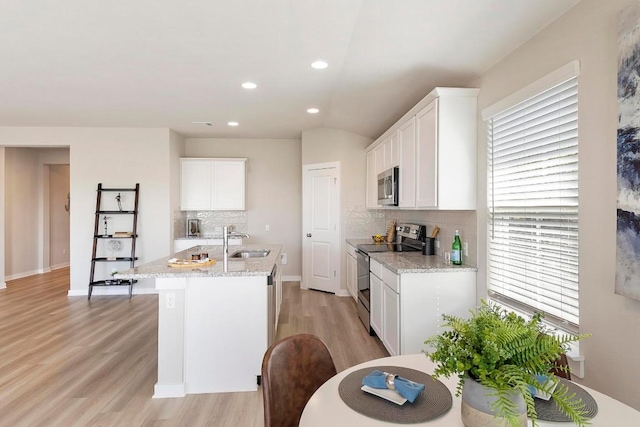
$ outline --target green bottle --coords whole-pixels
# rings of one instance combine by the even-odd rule
[[[461,253],[461,249],[462,247],[459,235],[459,231],[457,230],[456,229],[454,240],[452,244],[451,260],[452,264],[456,265],[460,265],[462,264]]]

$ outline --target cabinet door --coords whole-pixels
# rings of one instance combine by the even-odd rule
[[[385,159],[384,161],[385,153],[385,149],[384,151],[385,146],[384,143],[379,145],[374,149],[375,155],[375,163],[376,177],[377,179],[377,175],[385,171]]]
[[[387,170],[393,167],[398,166],[398,142],[397,133],[393,133],[390,137],[388,137],[384,144],[384,166],[383,170]]]
[[[372,150],[367,153],[366,162],[367,160],[366,191],[366,207],[371,209],[372,208],[377,208],[377,176],[375,164],[375,150]]]
[[[437,207],[437,181],[438,167],[437,158],[438,128],[437,124],[438,108],[438,98],[416,114],[416,207],[423,208],[430,208]]]
[[[347,253],[346,257],[347,263],[346,267],[347,285],[348,290],[350,294],[353,298],[357,300],[357,261],[354,257]]]
[[[245,161],[214,161],[212,187],[212,209],[217,210],[245,210]]]
[[[211,182],[212,178],[211,163],[208,159],[181,159],[181,210],[207,210],[211,209]]]
[[[383,343],[392,357],[399,354],[400,345],[399,338],[400,340],[399,317],[400,312],[399,303],[399,295],[383,282],[383,337],[382,339]]]
[[[380,278],[370,273],[370,324],[372,329],[377,333],[379,337],[383,337],[382,321],[383,321],[382,291],[383,284]]]
[[[415,117],[411,117],[408,121],[399,127],[398,138],[400,159],[399,178],[399,207],[415,207],[416,170],[416,122]]]

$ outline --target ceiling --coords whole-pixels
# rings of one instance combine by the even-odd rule
[[[577,0],[137,0],[7,0],[0,2],[0,126],[168,127],[188,137],[250,138],[300,138],[301,131],[321,127],[340,128],[375,139],[435,86],[468,86],[496,63],[576,4]],[[329,62],[329,68],[317,71],[309,65],[318,58]],[[253,90],[242,89],[241,82],[252,81],[259,86]],[[321,111],[313,116],[305,111],[312,106]],[[238,127],[227,127],[228,121],[239,121]],[[212,126],[192,124],[197,121],[211,122]]]

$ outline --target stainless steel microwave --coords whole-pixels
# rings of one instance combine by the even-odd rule
[[[396,166],[379,174],[377,179],[378,195],[378,205],[385,205],[398,206],[398,195],[399,167]]]

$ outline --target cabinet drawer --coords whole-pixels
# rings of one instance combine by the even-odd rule
[[[382,277],[382,269],[383,269],[382,265],[378,262],[372,259],[370,259],[370,272],[376,276],[381,279]]]
[[[391,288],[394,292],[399,293],[399,276],[394,273],[390,270],[384,267],[381,267],[381,278],[383,282]]]

